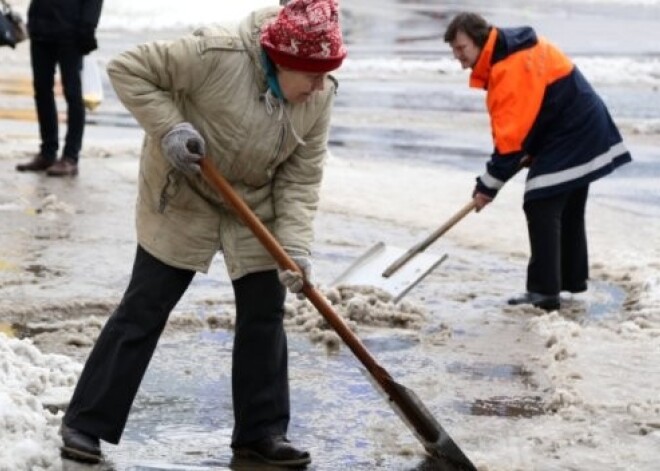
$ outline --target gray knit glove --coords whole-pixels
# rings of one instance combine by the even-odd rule
[[[307,280],[308,284],[313,285],[312,280],[312,264],[308,256],[301,255],[292,255],[291,258],[296,263],[303,273],[302,274],[296,271],[279,269],[278,272],[278,277],[281,283],[291,292],[296,294],[299,300],[306,298],[302,292],[303,284],[303,280]]]
[[[161,148],[164,155],[173,167],[187,175],[196,175],[201,173],[199,162],[205,154],[205,141],[196,129],[189,122],[184,122],[174,126],[170,131],[165,134],[161,141]]]

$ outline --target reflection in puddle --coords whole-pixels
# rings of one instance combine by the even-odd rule
[[[408,349],[418,345],[419,341],[418,339],[409,337],[402,337],[377,337],[365,338],[362,340],[367,349],[374,352],[383,352],[396,351]]]
[[[541,396],[523,396],[517,397],[496,396],[486,399],[476,399],[471,402],[455,402],[455,408],[462,413],[477,416],[520,417],[526,418],[541,415],[545,413],[544,403]],[[448,373],[460,374],[472,380],[503,381],[519,380],[525,386],[530,389],[534,389],[538,386],[532,378],[532,372],[520,365],[506,364],[495,364],[483,363],[467,364],[459,362],[448,364],[447,369]]]
[[[455,362],[447,365],[447,372],[455,374],[461,374],[468,377],[468,379],[481,380],[485,379],[490,380],[507,380],[520,379],[524,384],[528,384],[532,373],[521,365],[505,364],[476,363],[470,364],[459,362]]]
[[[624,302],[626,298],[626,291],[621,287],[615,284],[599,281],[591,281],[589,291],[590,299],[580,300],[579,296],[575,299],[562,300],[562,314],[566,317],[578,321],[584,324],[590,321],[603,319],[620,313]]]
[[[507,417],[528,418],[545,414],[544,402],[540,396],[510,397],[497,396],[492,398],[482,399],[477,399],[472,402],[460,402],[455,405],[456,409],[462,413],[477,416],[488,416]]]

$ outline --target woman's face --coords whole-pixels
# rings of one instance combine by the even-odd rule
[[[460,62],[463,69],[469,68],[473,68],[479,57],[481,50],[469,36],[464,31],[458,31],[454,40],[450,42],[454,57]]]
[[[317,73],[297,71],[277,66],[277,74],[280,88],[286,100],[291,103],[304,103],[317,91],[322,91],[327,73]]]

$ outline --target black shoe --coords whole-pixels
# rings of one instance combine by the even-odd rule
[[[560,309],[560,299],[559,295],[547,295],[531,292],[526,292],[526,293],[508,300],[508,304],[511,305],[530,304],[548,312]]]
[[[69,458],[77,461],[89,463],[99,463],[102,458],[99,439],[83,432],[72,428],[62,423],[60,429],[60,433],[62,437],[63,445],[61,448],[61,453],[63,457]]]
[[[272,436],[244,445],[236,446],[232,445],[234,456],[241,458],[248,458],[257,460],[268,464],[289,467],[303,467],[311,463],[311,459],[310,454],[306,451],[300,450],[291,445],[288,439],[282,436]]]
[[[55,163],[55,158],[47,158],[40,154],[36,154],[31,161],[24,163],[16,165],[16,170],[22,172],[30,171],[34,172],[45,171]]]
[[[66,157],[64,157],[58,160],[51,166],[45,171],[48,176],[76,176],[78,173],[78,165],[76,160]]]

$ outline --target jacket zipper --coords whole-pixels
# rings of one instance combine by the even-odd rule
[[[276,151],[273,158],[271,159],[270,168],[272,168],[273,164],[277,161],[283,149],[286,138],[287,131],[287,127],[286,123],[283,123],[281,128],[277,146]]]

